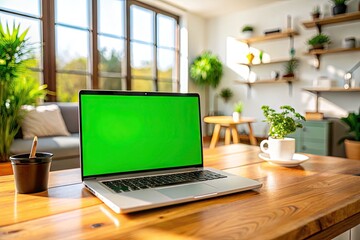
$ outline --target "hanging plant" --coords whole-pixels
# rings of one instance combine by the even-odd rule
[[[194,83],[198,85],[208,85],[214,88],[215,88],[219,85],[223,70],[222,64],[218,57],[207,51],[202,54],[196,58],[193,62],[190,67],[190,76]]]
[[[221,89],[221,90],[219,94],[220,97],[223,98],[224,101],[227,102],[232,98],[233,94],[232,90],[229,88],[225,88]]]

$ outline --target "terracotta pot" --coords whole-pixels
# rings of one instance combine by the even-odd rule
[[[346,157],[350,159],[360,160],[360,141],[346,140],[345,139],[344,145],[345,143],[345,147]]]

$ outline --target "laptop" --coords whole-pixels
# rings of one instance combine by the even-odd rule
[[[190,93],[186,94],[176,93],[80,90],[79,97],[81,167],[82,182],[88,190],[100,199],[116,213],[126,213],[181,203],[204,199],[261,187],[261,183],[254,180],[234,175],[216,169],[204,168],[203,162],[200,105],[200,99],[198,94]]]

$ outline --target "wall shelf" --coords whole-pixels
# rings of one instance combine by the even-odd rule
[[[244,43],[249,44],[257,42],[267,41],[270,40],[281,39],[296,36],[294,35],[298,35],[298,32],[290,29],[290,30],[283,31],[278,33],[274,33],[261,36],[258,36],[246,39],[237,39],[240,41]]]
[[[321,33],[322,27],[323,26],[328,25],[332,25],[351,22],[354,21],[359,21],[360,19],[360,11],[356,11],[358,12],[347,13],[318,19],[310,21],[303,22],[302,24],[307,28],[317,28],[319,33]],[[317,59],[317,63],[316,68],[319,69],[320,67],[321,59],[321,55],[328,54],[349,52],[349,53],[353,52],[360,51],[360,47],[356,47],[358,48],[347,48],[349,49],[343,48],[326,49],[316,50],[312,50],[307,53],[304,54],[307,55],[312,55],[316,57]]]
[[[303,88],[303,90],[318,94],[318,93],[325,92],[360,92],[360,87],[352,88],[344,89],[346,88],[340,87],[323,88],[317,87],[310,87],[306,88]]]
[[[256,66],[269,65],[274,64],[285,63],[291,60],[292,59],[276,59],[278,60],[273,60],[269,62],[255,63],[251,64],[247,63],[238,63],[238,64],[247,66],[249,67]],[[294,60],[299,60],[295,58],[294,58]]]
[[[349,52],[360,51],[360,47],[356,47],[358,48],[342,48],[326,49],[322,49],[312,50],[309,52],[305,53],[305,55],[322,55],[327,54],[340,53]]]
[[[360,20],[360,11],[356,12],[355,12],[343,14],[339,14],[339,15],[322,18],[316,20],[303,22],[303,25],[307,28],[313,28],[317,27],[320,33],[321,31],[321,27],[327,25],[336,24],[353,21]]]
[[[281,78],[276,80],[270,79],[266,80],[266,79],[253,82],[237,80],[235,80],[235,83],[245,85],[247,85],[248,89],[248,98],[250,95],[250,91],[253,85],[273,84],[288,84],[289,90],[289,95],[292,96],[292,90],[293,82],[299,81],[294,77],[290,77],[288,78]]]
[[[253,85],[264,84],[272,84],[287,83],[291,83],[298,80],[295,78],[283,78],[276,80],[270,79],[272,80],[260,80],[253,82],[248,82],[239,80],[235,80],[236,83],[240,84],[244,84],[249,86]]]
[[[346,93],[353,92],[360,92],[360,87],[352,88],[344,89],[346,88],[340,87],[323,88],[319,87],[309,87],[307,88],[303,88],[302,90],[310,92],[316,95],[316,112],[319,112],[319,100],[321,93],[342,92]]]

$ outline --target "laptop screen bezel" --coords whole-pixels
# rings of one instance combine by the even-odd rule
[[[105,177],[118,176],[122,174],[135,174],[140,173],[153,172],[158,170],[160,171],[173,170],[187,168],[196,168],[203,167],[203,150],[201,118],[200,103],[200,98],[199,94],[195,93],[179,93],[157,92],[148,92],[126,91],[104,90],[79,90],[79,127],[80,149],[80,158],[81,178],[83,182],[86,179],[92,179],[101,177]],[[176,167],[164,168],[145,170],[136,171],[118,172],[107,174],[100,174],[96,175],[84,176],[83,159],[82,134],[82,113],[81,115],[82,109],[82,95],[109,95],[114,96],[112,95],[133,96],[146,96],[150,97],[157,96],[166,96],[189,97],[196,97],[198,104],[199,131],[200,151],[201,163],[199,164],[183,166]]]

